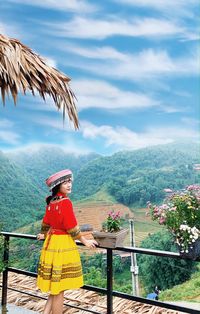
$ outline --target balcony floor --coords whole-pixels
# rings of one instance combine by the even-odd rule
[[[11,304],[7,304],[6,307],[4,307],[0,306],[0,313],[3,314],[8,314],[6,313],[15,314],[37,314],[37,312],[26,309],[22,307]]]
[[[39,310],[41,314],[41,312],[44,307],[46,301],[37,297],[33,297],[28,295],[23,294],[19,292],[8,290],[8,302],[10,302],[5,309],[0,308],[0,314],[39,314]],[[65,292],[65,304],[68,305],[80,306],[84,308],[96,311],[102,313],[106,314],[106,297],[98,294],[94,292],[81,289],[75,290],[69,290]],[[137,313],[172,314],[183,313],[178,311],[168,310],[163,308],[150,305],[113,297],[113,307],[114,313]],[[12,288],[27,292],[27,291],[32,293],[36,296],[48,296],[40,292],[36,287],[35,278],[15,273],[9,272],[8,281],[8,285]],[[171,303],[191,308],[199,310],[200,308],[200,303],[178,302],[166,301],[167,303]],[[83,313],[87,314],[89,312],[68,307],[64,307],[64,313],[79,313]],[[13,305],[17,302],[19,306]],[[0,290],[0,296],[1,294],[1,288]],[[31,310],[27,309],[30,308]]]

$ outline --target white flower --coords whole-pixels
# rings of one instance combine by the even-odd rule
[[[181,224],[179,228],[181,230],[186,231],[188,226],[185,224]]]
[[[197,230],[199,229],[194,226],[191,230],[193,234],[198,233],[200,232],[199,230]]]

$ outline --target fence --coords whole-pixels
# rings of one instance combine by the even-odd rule
[[[107,288],[101,288],[89,285],[85,285],[81,288],[88,290],[107,295],[107,314],[113,314],[113,296],[138,302],[145,304],[148,304],[164,308],[191,314],[200,314],[200,311],[186,307],[181,306],[144,298],[135,296],[129,294],[118,292],[113,290],[113,250],[122,251],[132,253],[144,254],[158,256],[162,257],[177,258],[182,258],[179,253],[170,252],[166,251],[153,250],[141,248],[131,247],[118,247],[114,249],[106,248],[107,264]],[[36,273],[15,268],[8,266],[9,258],[9,243],[10,237],[29,239],[36,240],[36,236],[34,235],[16,233],[4,232],[0,232],[4,237],[4,250],[3,259],[5,264],[5,268],[3,272],[2,289],[2,299],[1,304],[6,306],[7,300],[7,291],[8,289],[23,293],[32,296],[36,297],[35,295],[30,293],[11,288],[8,287],[8,272],[12,272],[29,276],[33,277],[37,277]],[[67,306],[78,308],[77,309],[86,311],[90,313],[101,314],[100,312],[95,311],[72,305]],[[78,246],[83,244],[77,241]]]

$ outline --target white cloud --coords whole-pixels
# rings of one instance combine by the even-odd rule
[[[171,19],[171,23],[176,25],[178,24],[184,25],[182,35],[183,38],[180,38],[180,41],[196,41],[200,39],[199,30],[199,23],[197,23],[198,19],[199,4],[199,0],[169,0],[165,1],[161,0],[114,0],[112,1],[120,4],[124,6],[128,6],[133,7],[132,11],[136,7],[148,9],[148,11],[153,10],[159,11],[160,18],[164,17],[165,18]],[[192,19],[192,23],[188,24],[188,19]]]
[[[6,32],[6,28],[4,24],[2,23],[0,23],[0,32],[1,34],[5,34]]]
[[[182,106],[176,107],[178,106],[167,105],[163,104],[165,105],[161,105],[160,108],[163,112],[170,114],[176,113],[185,112],[188,110],[188,107]]]
[[[199,41],[200,39],[200,35],[198,30],[195,31],[195,30],[192,32],[186,32],[184,38],[183,38],[179,40],[183,42],[186,41]]]
[[[141,93],[135,93],[131,91],[124,91],[104,81],[92,80],[86,80],[77,80],[72,82],[72,87],[77,97],[78,101],[77,106],[79,111],[84,109],[91,108],[100,108],[108,110],[123,110],[127,108],[139,110],[143,110],[145,108],[152,107],[160,105],[159,101],[156,100],[151,97]]]
[[[181,121],[182,121],[183,124],[189,126],[194,127],[198,127],[200,123],[200,121],[198,119],[187,117],[182,117]]]
[[[18,25],[11,23],[6,23],[0,22],[0,34],[11,37],[15,38],[16,37],[20,38],[22,34],[22,33],[19,29]]]
[[[19,142],[20,137],[18,133],[17,133],[13,130],[14,128],[14,123],[11,121],[7,119],[0,119],[0,141],[2,141],[4,143],[11,145],[17,145]]]
[[[0,141],[1,141],[7,144],[13,145],[17,145],[19,142],[20,137],[18,133],[14,132],[13,129],[14,123],[11,121],[7,119],[1,119],[0,122]]]
[[[60,130],[62,131],[67,130],[68,130],[68,127],[67,128],[67,129],[66,129],[66,125],[63,125],[62,120],[62,119],[60,116],[61,120],[60,121],[57,117],[53,118],[50,118],[46,116],[38,116],[38,115],[33,118],[33,119],[35,122],[44,126],[50,127],[49,131],[53,129]]]
[[[104,77],[111,77],[114,79],[120,79],[137,80],[150,79],[158,77],[168,77],[174,75],[178,76],[199,75],[198,60],[198,52],[194,48],[191,52],[184,56],[175,57],[171,57],[166,50],[146,49],[134,54],[121,52],[115,49],[106,47],[98,48],[96,47],[84,48],[76,46],[77,47],[68,47],[74,53],[82,57],[75,61],[71,60],[61,60],[64,64],[83,69]],[[90,54],[89,50],[94,52]],[[66,51],[68,48],[65,47]]]
[[[41,97],[37,91],[35,91],[35,95],[33,96],[31,92],[29,90],[26,95],[20,95],[21,98],[20,98],[18,102],[19,102],[24,111],[35,111],[42,112],[40,111],[48,112],[62,112],[62,108],[58,111],[58,109],[55,104],[52,98],[47,94],[45,96],[45,100]]]
[[[16,145],[20,142],[19,141],[20,136],[14,132],[10,131],[5,131],[7,130],[3,131],[4,130],[0,131],[0,140],[8,144],[15,145]]]
[[[26,152],[24,153],[32,155],[30,154],[37,152],[41,149],[46,148],[57,148],[62,150],[67,153],[71,154],[80,155],[84,155],[92,152],[91,151],[91,150],[86,148],[84,144],[84,147],[75,144],[74,141],[70,140],[68,140],[68,141],[61,144],[49,144],[45,142],[33,142],[27,145],[21,146],[16,147],[18,148],[7,148],[2,150],[8,153],[20,153]]]
[[[160,101],[150,96],[144,94],[121,89],[105,81],[97,80],[89,80],[84,78],[77,80],[73,80],[71,84],[72,89],[76,95],[77,101],[76,103],[78,111],[90,108],[100,108],[106,110],[115,110],[120,111],[126,109],[142,110],[146,108],[153,107],[157,107],[161,106]],[[54,128],[58,129],[58,128],[62,129],[62,110],[58,111],[55,106],[52,99],[48,96],[46,102],[37,95],[36,97],[32,97],[32,95],[27,95],[27,103],[22,104],[25,111],[38,111],[38,115],[37,119],[34,112],[34,121],[42,124],[44,123]],[[58,120],[50,119],[46,116],[39,113],[42,111],[47,112],[59,112]],[[65,122],[66,125],[68,122]]]
[[[9,2],[21,4],[26,5],[36,6],[45,8],[50,9],[65,11],[80,12],[87,12],[87,13],[96,11],[97,10],[97,6],[88,2],[87,0],[68,0],[70,1],[64,0],[33,0],[35,1],[29,0],[25,0],[27,1],[21,0],[8,0]]]
[[[89,139],[94,140],[99,137],[105,139],[107,147],[113,145],[118,149],[129,149],[127,150],[137,149],[157,145],[171,143],[178,140],[199,140],[199,134],[193,130],[188,128],[169,127],[165,128],[149,128],[145,131],[141,133],[134,132],[127,128],[119,126],[118,127],[114,127],[106,125],[98,126],[86,121],[81,121],[81,130],[85,138]]]
[[[180,7],[179,8],[185,7],[189,7],[193,5],[195,5],[199,3],[198,0],[169,0],[166,2],[165,2],[162,0],[121,0],[114,0],[114,2],[125,4],[127,4],[131,6],[148,7],[165,10],[167,7],[174,8]]]
[[[192,12],[191,14],[192,9],[194,6],[199,4],[198,0],[169,0],[165,1],[161,0],[112,0],[115,2],[119,3],[123,5],[127,5],[135,7],[146,7],[175,15],[189,16],[193,16]]]
[[[128,21],[128,19],[123,19],[115,18],[111,17],[104,20],[80,17],[76,17],[69,22],[63,23],[56,23],[48,24],[49,27],[51,27],[51,32],[59,36],[69,37],[76,38],[82,38],[100,40],[105,39],[105,38],[118,35],[119,36],[142,37],[164,37],[180,35],[182,36],[185,31],[182,27],[173,22],[166,19],[146,18],[141,18],[135,17]]]
[[[90,47],[81,47],[83,46],[74,45],[65,42],[65,43],[60,44],[58,48],[62,50],[71,52],[74,54],[90,59],[98,59],[107,60],[109,59],[114,60],[125,61],[130,58],[129,57],[128,55],[117,50],[110,46],[106,46],[98,47],[94,46]]]
[[[13,123],[13,122],[9,120],[4,118],[5,119],[0,119],[0,128],[3,129],[12,128],[14,124]]]
[[[69,124],[71,123],[67,121],[67,116],[63,124],[63,122],[62,115],[56,116],[53,118],[47,117],[49,116],[41,115],[38,114],[31,117],[32,122],[33,121],[37,124],[48,127],[45,129],[47,130],[46,133],[50,133],[52,131],[57,130],[65,132],[66,131],[72,131],[74,130],[73,125]]]
[[[57,68],[57,61],[54,59],[50,57],[44,56],[42,56],[42,58],[46,64],[54,68]]]

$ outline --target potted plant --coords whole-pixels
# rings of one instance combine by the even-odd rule
[[[118,247],[123,245],[123,242],[128,232],[128,229],[123,229],[121,226],[122,221],[121,216],[119,211],[115,213],[115,211],[111,210],[113,211],[109,212],[107,217],[105,221],[103,222],[101,231],[95,231],[94,230],[93,235],[95,239],[99,244],[100,246],[104,247],[113,248]]]
[[[180,192],[174,193],[166,199],[165,203],[159,206],[148,204],[151,214],[153,220],[157,220],[161,225],[165,225],[169,231],[173,234],[176,244],[177,244],[181,254],[187,257],[194,259],[200,256],[200,185],[190,185],[184,190]]]

